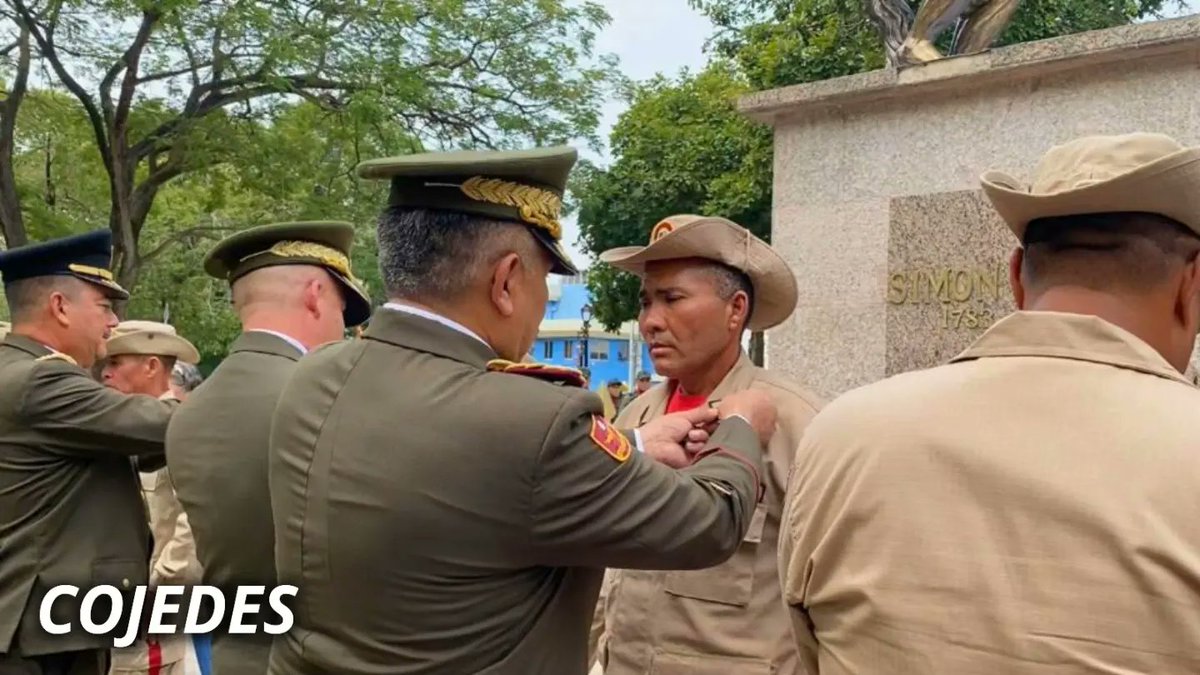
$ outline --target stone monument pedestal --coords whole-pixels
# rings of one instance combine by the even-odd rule
[[[800,291],[799,307],[792,319],[768,334],[768,363],[829,397],[893,374],[938,365],[962,350],[993,321],[1012,310],[1007,268],[1016,240],[991,211],[977,180],[986,169],[999,168],[1024,177],[1049,147],[1083,135],[1146,131],[1167,133],[1185,144],[1200,144],[1200,20],[1199,16],[1122,27],[1023,44],[900,70],[886,70],[752,94],[739,103],[743,113],[775,127],[773,244],[796,270]]]

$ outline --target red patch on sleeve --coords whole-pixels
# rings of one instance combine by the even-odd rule
[[[625,435],[613,428],[609,422],[599,415],[593,415],[590,436],[594,443],[620,463],[625,462],[631,456],[632,446],[629,440]]]

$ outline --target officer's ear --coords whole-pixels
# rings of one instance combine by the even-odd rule
[[[60,290],[54,290],[49,294],[48,301],[48,309],[51,316],[61,328],[68,328],[71,324],[69,313],[70,299],[64,291]]]
[[[508,252],[493,266],[490,288],[490,298],[497,311],[504,317],[511,317],[516,312],[516,290],[520,285],[520,279],[522,272],[520,257],[516,252]]]
[[[316,318],[320,318],[322,313],[321,300],[321,296],[323,288],[323,283],[320,279],[314,278],[309,278],[305,284],[302,299],[303,305],[306,311]]]
[[[1184,326],[1190,337],[1194,337],[1200,329],[1200,258],[1194,255],[1183,266],[1177,285],[1175,304],[1176,317],[1180,324]]]
[[[1013,251],[1010,258],[1009,275],[1010,286],[1014,297],[1015,305],[1018,310],[1023,310],[1025,305],[1026,293],[1021,276],[1024,254],[1024,249],[1018,245]]]

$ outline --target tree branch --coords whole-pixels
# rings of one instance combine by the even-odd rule
[[[127,120],[138,81],[138,72],[141,55],[148,41],[159,15],[154,10],[144,10],[137,34],[133,41],[117,62],[112,65],[101,82],[99,90],[106,118],[110,126],[110,132],[116,135],[124,136],[123,129]],[[120,94],[115,111],[112,106],[111,89],[116,77],[123,70],[125,71]]]
[[[192,61],[189,66],[168,71],[164,71],[150,74],[137,78],[135,84],[140,85],[145,83],[168,79],[184,75],[192,74],[195,79],[198,70],[213,65],[209,62],[198,62]]]
[[[210,82],[192,91],[193,97],[200,89],[208,92],[200,97],[194,106],[185,106],[184,112],[161,124],[131,148],[131,157],[143,158],[159,147],[163,140],[178,132],[187,122],[198,119],[215,110],[231,105],[270,95],[292,93],[302,89],[315,89],[339,91],[356,91],[361,88],[355,83],[324,78],[312,73],[280,77],[278,84],[274,82],[253,86],[244,86],[255,82],[264,82],[268,79],[261,71],[250,75],[229,79],[222,82]],[[223,92],[219,90],[242,85],[246,88]]]
[[[98,148],[103,159],[106,170],[112,179],[113,169],[109,161],[110,149],[103,117],[95,102],[81,85],[66,69],[55,45],[53,35],[57,22],[58,8],[62,5],[56,5],[45,29],[40,28],[28,8],[22,0],[10,0],[11,4],[28,27],[33,38],[38,45],[40,52],[50,64],[55,73],[63,84],[80,102],[84,108],[96,138]]]
[[[229,232],[235,228],[228,226],[193,226],[173,233],[157,245],[155,248],[141,256],[142,263],[147,264],[162,254],[173,245],[192,235],[209,232],[214,233],[220,233]]]

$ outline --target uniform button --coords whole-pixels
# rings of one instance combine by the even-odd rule
[[[128,589],[131,584],[130,579],[126,578],[122,580],[122,584],[123,588]]]

